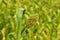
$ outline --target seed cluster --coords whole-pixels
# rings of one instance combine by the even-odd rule
[[[34,14],[32,15],[27,19],[26,24],[25,26],[29,28],[30,27],[34,25],[35,24],[36,24],[38,16],[37,14]]]

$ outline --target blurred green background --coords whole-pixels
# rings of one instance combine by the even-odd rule
[[[60,0],[0,0],[0,40],[60,40]],[[22,31],[24,27],[24,31],[22,33]],[[24,8],[25,12],[23,10]],[[21,18],[18,17],[22,16],[21,17]]]

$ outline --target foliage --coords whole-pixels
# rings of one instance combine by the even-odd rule
[[[60,0],[0,0],[0,33],[1,37],[0,35],[0,40],[3,40],[1,39],[5,40],[60,40],[60,30],[59,32],[60,28]],[[23,29],[23,33],[21,35],[21,33]],[[19,8],[21,8],[25,9],[23,10]],[[4,38],[5,36],[5,39]]]

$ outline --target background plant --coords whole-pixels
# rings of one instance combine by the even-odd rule
[[[60,30],[60,0],[0,0],[0,36],[1,34],[0,38],[3,38],[1,39],[0,40],[4,39],[2,40],[17,40],[18,39],[18,35],[22,35],[21,36],[21,39],[19,40],[60,40],[60,32],[57,31]],[[17,33],[19,33],[19,32],[17,20],[18,21],[18,20],[22,20],[22,22],[20,22],[19,26],[21,24],[20,28],[21,26],[22,28],[20,29],[23,29],[26,24],[24,23],[28,21],[25,21],[31,16],[29,15],[33,15],[34,14],[38,14],[38,19],[36,24],[34,25],[32,25],[34,26],[28,29],[27,27],[27,31],[25,31],[21,34],[23,35]],[[25,10],[25,12],[23,16],[21,17],[23,18],[19,18],[17,19],[17,14],[20,14],[18,15],[21,16],[21,14],[17,13],[17,9],[19,12],[21,10],[18,10],[20,8],[24,8]],[[30,23],[29,21],[27,24]],[[33,17],[32,19],[34,19]]]

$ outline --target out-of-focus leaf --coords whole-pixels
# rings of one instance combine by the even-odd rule
[[[3,38],[3,35],[1,31],[0,32],[0,40],[4,39]]]

